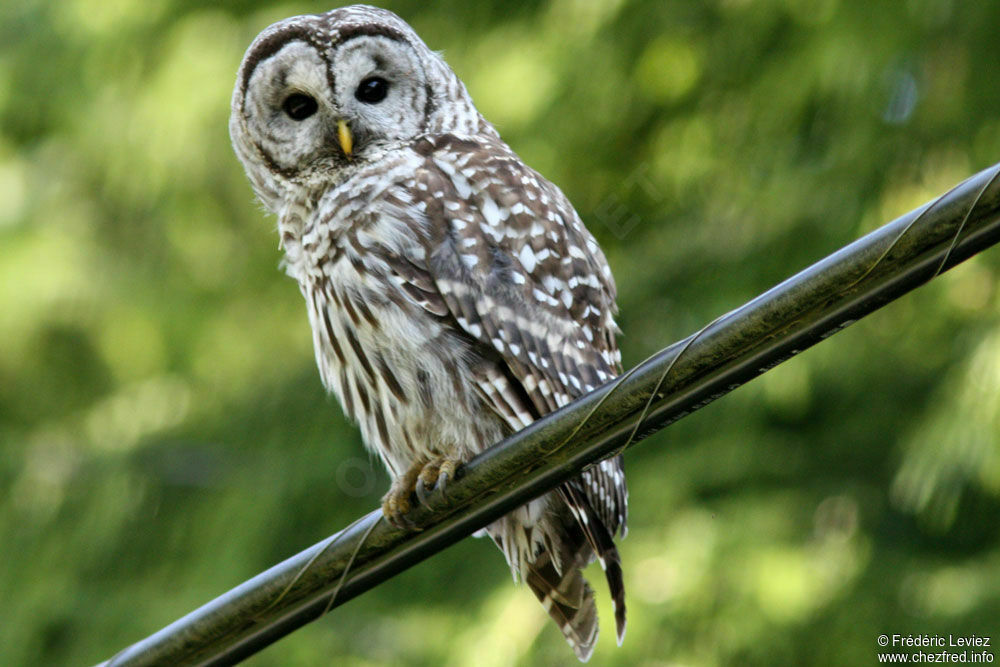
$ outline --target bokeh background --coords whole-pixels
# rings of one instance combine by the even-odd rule
[[[5,666],[95,663],[374,508],[389,482],[319,384],[302,297],[281,271],[274,222],[255,203],[227,136],[228,106],[237,64],[254,34],[281,17],[329,9],[327,4],[172,0],[5,0],[0,11],[0,660]],[[523,158],[562,187],[603,245],[618,279],[627,367],[873,228],[919,205],[1000,157],[1000,3],[918,0],[884,3],[826,0],[421,1],[389,3],[453,64],[482,110]],[[875,664],[880,633],[981,634],[1000,642],[1000,251],[992,249],[638,446],[625,457],[631,484],[630,536],[621,544],[631,614],[625,646],[616,649],[606,620],[594,665]],[[573,665],[571,652],[528,590],[515,587],[497,549],[470,538],[253,657],[248,665]],[[593,571],[604,620],[611,617],[603,580]]]

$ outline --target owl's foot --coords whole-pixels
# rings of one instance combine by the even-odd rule
[[[448,482],[454,478],[461,461],[456,458],[444,456],[434,458],[429,461],[422,459],[417,461],[401,476],[394,480],[389,490],[382,499],[382,512],[386,519],[395,526],[402,529],[416,529],[415,524],[406,516],[413,508],[411,497],[415,494],[420,503],[426,506],[431,490],[440,489],[443,493]]]
[[[413,465],[401,476],[393,480],[389,490],[382,498],[382,514],[394,526],[401,529],[413,529],[417,527],[406,516],[412,509],[410,498],[414,492],[417,479],[422,470],[423,463],[418,462]]]
[[[443,496],[447,499],[445,492],[447,484],[450,480],[454,479],[458,468],[462,463],[458,458],[444,456],[433,459],[424,465],[416,481],[415,492],[422,505],[428,506],[427,500],[433,490],[437,489],[441,490]]]

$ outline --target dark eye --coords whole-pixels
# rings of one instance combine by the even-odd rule
[[[316,100],[311,96],[299,93],[295,93],[288,96],[284,101],[282,105],[283,111],[293,120],[300,121],[305,119],[316,113],[318,106]]]
[[[356,99],[367,104],[376,104],[384,100],[387,95],[389,87],[389,83],[384,79],[380,77],[370,77],[361,81],[356,90],[355,95]]]

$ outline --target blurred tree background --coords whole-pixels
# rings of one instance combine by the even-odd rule
[[[280,272],[275,221],[262,213],[228,144],[228,107],[237,64],[254,35],[276,19],[330,9],[326,4],[165,0],[6,0],[0,8],[0,660],[8,665],[90,664],[106,657],[374,508],[389,482],[319,383],[304,306],[295,284]],[[933,197],[1000,156],[1000,71],[996,47],[1000,4],[949,0],[685,0],[403,1],[390,3],[464,78],[480,108],[524,159],[563,188],[606,250],[620,286],[622,343],[627,367],[864,233]],[[879,633],[1000,634],[1000,303],[996,288],[1000,250],[991,250],[635,448],[625,458],[631,485],[630,535],[622,544],[630,618],[625,647],[614,647],[605,584],[594,571],[605,626],[594,664],[874,664]],[[528,590],[514,587],[499,552],[488,541],[467,540],[264,651],[248,665],[383,664],[573,664],[572,654]]]

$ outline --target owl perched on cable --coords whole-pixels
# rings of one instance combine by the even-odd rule
[[[355,6],[278,22],[259,34],[245,55],[234,91],[230,129],[234,147],[260,200],[277,215],[285,268],[298,282],[307,304],[321,378],[360,427],[366,446],[379,455],[394,481],[381,506],[386,519],[405,527],[410,504],[453,479],[461,464],[506,436],[611,379],[621,368],[615,337],[615,285],[605,257],[561,190],[524,164],[478,111],[455,73],[396,14],[372,7]],[[621,459],[615,456],[488,526],[486,531],[503,552],[515,577],[525,579],[582,661],[591,656],[598,630],[593,593],[580,570],[597,557],[604,566],[614,606],[619,644],[625,631],[624,588],[614,536],[625,532],[627,494]]]

